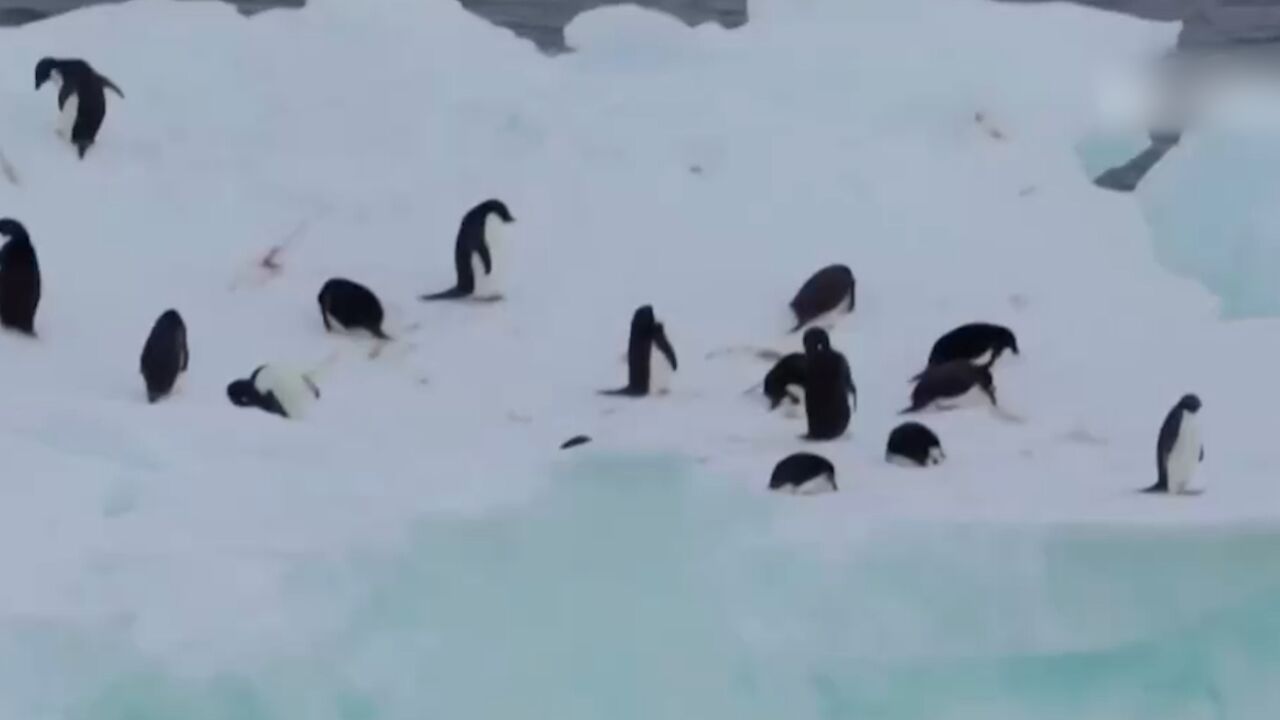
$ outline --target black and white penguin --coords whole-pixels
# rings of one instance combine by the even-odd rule
[[[976,400],[990,402],[991,406],[997,406],[994,382],[990,369],[986,366],[974,365],[962,359],[930,367],[916,377],[916,384],[911,396],[911,404],[899,414],[918,412],[926,409],[947,410],[969,405]]]
[[[312,404],[320,398],[320,390],[306,374],[291,369],[269,364],[260,366],[246,379],[235,380],[227,386],[228,399],[235,405],[241,407],[255,407],[286,418],[297,419],[304,417]]]
[[[801,287],[790,303],[790,307],[795,323],[790,332],[795,332],[810,324],[827,324],[833,321],[838,314],[853,312],[855,305],[855,279],[850,267],[840,264],[834,264],[821,269],[808,279]]]
[[[817,327],[806,332],[806,345],[804,380],[804,401],[809,430],[804,439],[818,441],[833,440],[843,435],[849,427],[852,416],[850,396],[856,399],[856,393],[847,359],[840,353],[832,349],[826,332]]]
[[[1204,460],[1204,450],[1198,420],[1198,413],[1201,408],[1201,400],[1194,394],[1187,394],[1182,397],[1168,413],[1160,429],[1157,442],[1157,482],[1143,491],[1148,493],[1199,494],[1189,489],[1190,483],[1199,465]]]
[[[836,472],[833,464],[823,457],[809,453],[795,453],[781,460],[775,467],[771,475],[769,486],[769,490],[801,495],[819,494],[837,491]]]
[[[0,326],[34,336],[34,319],[41,297],[41,275],[35,251],[25,227],[13,218],[0,219],[0,235],[6,239],[0,250]]]
[[[330,278],[322,287],[317,299],[326,330],[331,332],[335,325],[340,329],[348,331],[363,330],[380,339],[387,340],[391,339],[382,330],[384,315],[383,307],[375,294],[363,285],[344,278]]]
[[[941,464],[946,457],[938,437],[929,427],[917,422],[906,422],[897,426],[889,435],[886,447],[886,461],[892,464],[913,467],[923,467]]]
[[[171,392],[179,375],[187,370],[189,359],[186,326],[180,314],[175,309],[168,309],[157,319],[144,345],[140,360],[140,370],[146,384],[148,401],[153,404]]]
[[[462,219],[455,245],[455,266],[458,283],[452,288],[438,293],[420,296],[424,301],[455,299],[471,297],[477,300],[492,301],[501,299],[500,274],[505,265],[506,258],[501,255],[502,245],[502,226],[515,221],[504,203],[494,198],[483,202],[468,211]]]
[[[1005,351],[1011,351],[1015,356],[1020,353],[1015,335],[1009,328],[999,325],[979,322],[960,326],[946,333],[935,342],[929,356],[928,365],[933,366],[956,360],[964,360],[974,364],[991,367]]]
[[[628,349],[628,384],[621,389],[599,391],[605,395],[615,395],[633,397],[667,393],[670,388],[671,376],[679,369],[676,354],[666,335],[663,324],[657,321],[651,305],[643,305],[635,311],[631,322]]]
[[[110,89],[123,99],[123,92],[110,79],[99,73],[84,60],[72,58],[63,59],[44,57],[37,64],[35,70],[35,87],[38,91],[45,82],[52,80],[58,87],[58,105],[61,112],[58,129],[59,135],[70,140],[78,149],[79,156],[83,158],[90,146],[94,143],[106,113],[106,89]]]
[[[806,353],[824,343],[830,345],[830,340],[826,331],[820,328],[810,328],[803,336],[804,353],[791,353],[780,358],[766,375],[762,384],[764,393],[772,411],[785,403],[787,412],[789,416],[803,405],[806,362]],[[852,379],[852,373],[846,368],[848,379],[848,388],[855,411],[857,406],[856,387]]]

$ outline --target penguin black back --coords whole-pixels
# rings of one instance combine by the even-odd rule
[[[791,301],[790,306],[795,318],[795,324],[790,332],[795,332],[816,319],[841,307],[844,303],[847,307],[847,311],[852,312],[855,306],[856,281],[849,266],[838,264],[833,264],[819,270],[804,283]]]
[[[805,374],[805,355],[801,353],[791,353],[780,358],[765,376],[763,383],[763,391],[770,404],[770,410],[776,409],[785,400],[789,400],[793,403],[800,404],[800,399],[791,392],[790,388],[794,386],[803,387]]]
[[[932,366],[956,360],[963,360],[989,366],[995,362],[1004,351],[1012,351],[1015,355],[1020,354],[1015,334],[1007,327],[989,323],[976,322],[957,327],[940,337],[931,349],[928,364]]]
[[[939,465],[945,458],[940,441],[935,433],[929,427],[917,422],[904,422],[892,430],[886,443],[886,461],[906,463],[918,466]]]
[[[71,129],[71,142],[76,145],[79,156],[83,159],[89,148],[95,141],[106,114],[106,89],[110,89],[123,99],[125,95],[114,82],[94,69],[88,62],[77,58],[59,58],[45,57],[38,61],[35,70],[35,87],[38,91],[44,83],[55,77],[60,81],[58,105],[61,110],[72,96],[76,97],[75,119]]]
[[[810,440],[833,440],[844,434],[848,427],[852,416],[849,400],[851,381],[849,366],[843,355],[831,348],[827,334],[820,329],[814,328],[806,332],[805,407],[808,424],[808,433],[805,437]]]
[[[384,310],[377,296],[365,286],[345,278],[331,278],[322,287],[317,299],[326,330],[332,330],[332,324],[336,322],[344,329],[362,329],[381,339],[391,339],[383,332]]]
[[[815,454],[802,452],[791,455],[778,462],[770,476],[769,490],[808,494],[811,493],[837,490],[835,466],[827,459]]]
[[[976,388],[986,396],[993,406],[997,405],[993,376],[987,366],[974,365],[962,359],[929,367],[916,377],[916,385],[912,393],[910,406],[903,410],[901,414],[921,411],[935,402],[957,399]]]
[[[34,319],[41,297],[41,276],[35,251],[25,227],[13,218],[0,219],[0,235],[6,239],[0,250],[0,326],[34,336]]]
[[[171,392],[179,375],[187,369],[189,358],[186,327],[181,315],[175,309],[168,309],[156,320],[144,345],[140,360],[140,370],[144,378],[149,402],[154,403],[166,396]]]
[[[494,261],[485,237],[486,224],[490,215],[494,215],[506,223],[513,223],[514,219],[506,205],[501,200],[489,199],[477,205],[464,214],[456,237],[454,258],[457,281],[454,287],[441,292],[419,296],[424,301],[456,299],[470,296],[475,292],[476,286],[475,268],[472,262],[473,255],[478,256],[485,272],[491,272]]]

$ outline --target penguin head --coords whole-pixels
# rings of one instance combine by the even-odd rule
[[[24,242],[29,242],[29,236],[24,226],[17,220],[10,218],[4,218],[0,220],[0,235],[9,240]]]
[[[1020,355],[1020,351],[1017,342],[1016,337],[1012,331],[1007,328],[1002,327],[998,330],[996,340],[1000,348],[1010,350],[1016,355]]]
[[[514,219],[506,205],[502,201],[495,199],[488,199],[476,207],[476,211],[486,218],[490,215],[495,215],[506,223],[513,223]]]
[[[251,379],[240,379],[232,382],[227,386],[227,396],[231,403],[239,407],[259,407],[262,403],[262,397]]]
[[[51,79],[58,85],[62,82],[61,74],[57,69],[58,61],[50,57],[45,57],[37,62],[35,69],[35,89],[39,90],[43,84]]]
[[[1201,401],[1197,395],[1193,394],[1186,394],[1179,400],[1178,407],[1186,412],[1192,413],[1196,413],[1201,409],[1202,405]]]
[[[170,308],[163,312],[157,320],[157,325],[168,327],[184,327],[184,322],[176,309]]]
[[[815,327],[807,330],[804,334],[802,340],[805,351],[810,354],[822,351],[830,348],[830,341],[828,333],[824,329]]]
[[[656,317],[652,305],[645,305],[638,308],[634,313],[632,324],[638,328],[651,328],[657,325]]]

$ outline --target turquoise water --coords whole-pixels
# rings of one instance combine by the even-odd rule
[[[588,459],[558,471],[550,488],[532,504],[479,519],[425,519],[397,552],[298,562],[284,580],[299,606],[342,599],[334,620],[300,646],[262,649],[251,666],[181,673],[140,651],[124,630],[35,625],[0,630],[0,716],[30,720],[421,720],[425,718],[686,719],[868,718],[909,719],[1275,718],[1280,700],[1280,534],[1270,529],[1192,530],[954,526],[869,528],[845,544],[820,548],[778,538],[775,528],[804,519],[805,505],[821,498],[780,498],[729,490],[699,477],[675,460]]]

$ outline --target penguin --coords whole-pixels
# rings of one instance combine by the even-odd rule
[[[384,314],[383,308],[377,296],[365,286],[345,278],[330,278],[323,286],[317,298],[326,331],[332,331],[335,325],[339,328],[347,331],[361,329],[382,340],[391,340],[382,329]]]
[[[175,309],[168,309],[156,320],[143,348],[140,360],[140,370],[146,384],[148,403],[154,403],[168,395],[172,390],[179,375],[187,370],[189,358],[186,327],[181,315]]]
[[[306,374],[273,365],[261,365],[247,378],[233,381],[227,387],[227,395],[231,403],[239,407],[254,407],[285,418],[296,419],[304,417],[311,405],[321,397],[320,390]]]
[[[837,491],[836,472],[833,464],[825,458],[811,453],[795,453],[781,460],[775,467],[771,475],[769,485],[769,490],[801,495],[819,494]]]
[[[811,328],[806,334],[806,343],[804,383],[805,407],[808,424],[808,432],[803,438],[814,441],[834,440],[844,434],[848,428],[852,415],[849,399],[851,394],[856,399],[856,392],[848,363],[842,354],[832,349],[826,332],[818,328]]]
[[[1190,483],[1199,464],[1203,462],[1205,455],[1198,422],[1198,413],[1202,406],[1201,401],[1196,394],[1185,394],[1173,407],[1166,416],[1159,431],[1156,450],[1157,472],[1157,482],[1143,492],[1195,495],[1200,493],[1189,489]]]
[[[514,219],[504,202],[490,198],[469,210],[462,219],[455,244],[455,263],[457,282],[453,288],[438,293],[419,296],[422,301],[457,299],[471,297],[477,300],[494,301],[502,298],[499,282],[499,273],[506,258],[501,256],[501,225],[513,223]]]
[[[912,393],[910,406],[899,412],[903,414],[916,412],[932,407],[938,410],[947,410],[956,408],[976,397],[985,397],[994,408],[997,404],[994,382],[989,367],[971,364],[963,360],[957,360],[927,368],[915,378],[917,383]]]
[[[946,333],[935,342],[929,356],[928,365],[933,366],[956,360],[965,360],[971,363],[990,367],[1007,350],[1016,355],[1020,354],[1015,334],[1010,329],[1004,326],[988,323],[976,322],[960,326]]]
[[[41,277],[36,254],[25,227],[16,220],[9,218],[0,219],[0,235],[6,239],[0,250],[0,326],[34,336],[34,319],[41,297]]]
[[[855,279],[850,267],[840,264],[833,264],[819,270],[804,283],[791,301],[790,307],[796,323],[789,332],[793,333],[816,321],[824,322],[833,318],[839,312],[851,313],[855,306]]]
[[[770,404],[770,411],[776,410],[783,402],[788,403],[788,411],[798,408],[803,404],[806,353],[791,353],[780,358],[765,376],[763,383],[763,391]],[[826,331],[820,328],[811,328],[803,335],[803,344],[806,352],[822,343],[830,344],[830,340]],[[856,388],[846,362],[847,389],[851,395],[854,407],[856,411]]]
[[[39,90],[45,82],[52,80],[58,87],[58,103],[61,113],[58,132],[60,136],[67,137],[77,148],[80,159],[84,158],[90,146],[94,143],[106,113],[106,89],[110,89],[123,99],[124,95],[117,85],[81,59],[43,57],[35,66],[35,89]]]
[[[657,321],[651,305],[643,305],[634,312],[631,324],[628,348],[628,383],[624,388],[599,391],[604,395],[639,397],[655,394],[665,394],[669,391],[670,377],[679,369],[676,354],[666,335],[663,324]]]
[[[906,422],[897,426],[889,435],[886,447],[886,461],[892,464],[911,467],[923,467],[941,464],[946,457],[938,437],[929,427],[917,422]]]

